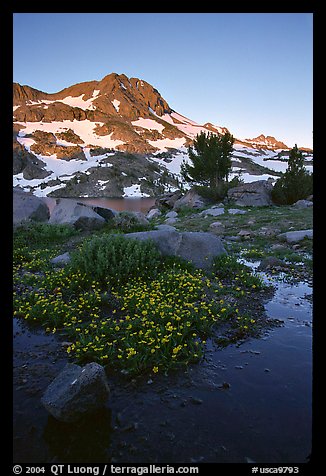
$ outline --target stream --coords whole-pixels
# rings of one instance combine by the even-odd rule
[[[159,464],[188,463],[272,463],[291,464],[308,462],[311,451],[312,423],[312,287],[303,281],[292,285],[272,277],[275,294],[265,305],[267,316],[284,321],[283,325],[266,331],[261,338],[248,340],[240,345],[231,345],[222,349],[217,347],[212,340],[208,340],[206,357],[202,362],[181,372],[155,376],[153,380],[143,376],[130,380],[109,375],[110,395],[105,408],[75,424],[60,423],[50,416],[40,404],[40,399],[47,386],[66,364],[65,344],[52,335],[45,335],[42,330],[33,330],[14,318],[14,463],[115,463],[155,463]]]

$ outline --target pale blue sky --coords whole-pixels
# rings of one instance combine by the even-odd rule
[[[292,146],[296,143],[300,146],[312,147],[313,17],[311,13],[71,13],[14,13],[14,81],[51,93],[56,92],[75,83],[100,79],[112,72],[143,79],[153,85],[176,111],[200,123],[210,122],[228,128],[233,135],[239,138],[251,138],[260,134],[271,135]]]

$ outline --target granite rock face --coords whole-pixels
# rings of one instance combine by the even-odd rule
[[[271,194],[273,187],[272,181],[267,180],[260,180],[249,183],[245,183],[238,186],[232,188],[228,190],[228,199],[234,201],[236,205],[241,206],[267,206],[272,205],[272,201]]]

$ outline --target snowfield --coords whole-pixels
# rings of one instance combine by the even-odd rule
[[[46,171],[51,172],[49,176],[43,179],[25,180],[22,174],[16,174],[13,178],[14,186],[18,185],[27,190],[32,190],[35,195],[44,196],[55,190],[65,187],[65,182],[73,178],[79,173],[90,174],[89,169],[93,167],[112,167],[114,163],[114,157],[111,163],[100,163],[104,159],[116,153],[112,152],[91,157],[90,151],[91,147],[98,147],[115,150],[118,146],[124,144],[123,140],[112,139],[112,133],[105,135],[99,135],[95,132],[97,127],[103,126],[104,122],[93,122],[89,120],[76,121],[65,120],[49,122],[14,122],[22,127],[17,136],[17,140],[29,153],[36,140],[27,136],[37,131],[42,131],[54,134],[58,146],[69,147],[80,146],[85,156],[85,160],[76,157],[69,160],[58,159],[56,154],[49,155],[33,154],[39,159],[44,162]],[[240,173],[244,182],[250,182],[258,180],[277,179],[280,172],[284,172],[287,168],[287,160],[279,160],[278,154],[283,150],[273,150],[251,147],[247,145],[236,143],[232,156],[232,161],[238,165],[232,168],[231,179]],[[166,138],[147,141],[159,151],[146,157],[149,162],[154,162],[180,182],[184,182],[180,173],[182,163],[189,160],[185,137],[172,139]],[[130,123],[135,127],[135,131],[142,129],[162,133],[165,127],[162,123],[155,120],[155,116],[176,127],[189,138],[193,138],[202,131],[209,131],[205,127],[175,112],[158,116],[153,110],[149,108],[153,118],[145,118],[141,117]],[[84,93],[77,97],[68,96],[58,101],[69,105],[87,110],[96,109],[92,102],[99,96],[100,90],[94,90],[91,98],[84,100]],[[141,184],[137,183],[123,189],[123,197],[148,197],[149,195],[141,191]],[[80,139],[77,144],[59,138],[55,135],[71,129]],[[306,166],[308,171],[313,171],[312,154],[307,153],[304,158],[312,163]],[[247,172],[247,164],[250,171],[255,169],[255,164],[269,169],[261,173],[258,169],[252,173]],[[35,102],[29,100],[29,104],[36,104],[40,105],[49,104],[56,101],[43,100]],[[108,180],[98,180],[99,190],[104,190]],[[119,113],[120,100],[114,99],[112,104]],[[60,180],[61,184],[43,186],[53,180]],[[213,126],[219,133],[224,131],[218,126]],[[158,156],[163,152],[168,154],[164,157]],[[122,175],[128,176],[127,169]],[[189,188],[187,183],[184,188]],[[14,106],[14,110],[20,106]]]
[[[75,118],[73,121],[68,120],[60,121],[55,121],[47,123],[43,122],[16,122],[16,124],[26,126],[19,131],[19,137],[22,137],[28,134],[30,134],[38,130],[55,134],[61,132],[65,132],[70,129],[78,136],[81,138],[81,142],[76,145],[92,146],[96,146],[108,148],[114,148],[120,145],[124,144],[124,142],[120,140],[115,140],[111,139],[112,133],[108,135],[100,136],[95,133],[94,130],[97,126],[102,126],[105,124],[101,122],[92,122],[87,119],[78,122]]]

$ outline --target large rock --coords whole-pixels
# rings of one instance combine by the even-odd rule
[[[208,200],[207,200],[201,196],[193,189],[192,189],[188,192],[182,197],[177,200],[173,206],[174,210],[178,210],[184,207],[188,207],[193,208],[195,209],[204,207],[208,204]]]
[[[104,218],[97,213],[90,207],[82,203],[78,203],[77,201],[69,199],[59,199],[52,212],[49,223],[56,224],[68,224],[73,226],[78,229],[89,230],[101,228],[106,222],[105,218]]]
[[[41,400],[43,405],[50,414],[60,421],[69,422],[74,422],[87,413],[94,411],[106,404],[109,393],[109,388],[104,368],[95,362],[87,364],[84,368],[74,364],[67,364],[62,371],[52,382],[47,388]]]
[[[309,200],[299,200],[293,204],[294,209],[295,208],[300,208],[298,209],[311,207],[313,206],[313,202]]]
[[[112,209],[98,206],[94,205],[86,205],[88,206],[96,213],[101,216],[107,221],[111,221],[117,214],[118,216],[118,212]],[[85,204],[81,202],[80,202],[77,203],[83,205]]]
[[[43,199],[35,196],[29,193],[22,191],[18,189],[13,189],[13,225],[16,226],[24,223],[33,221],[40,222],[47,222],[49,218],[50,214],[49,209]]]
[[[155,230],[145,232],[131,233],[124,236],[127,238],[142,240],[152,240],[157,246],[163,255],[168,255],[177,256],[190,261],[198,268],[209,269],[215,257],[227,252],[223,246],[220,238],[211,233],[205,232],[179,232],[172,230]]]
[[[242,184],[236,187],[234,187],[228,190],[228,199],[234,201],[236,205],[241,206],[267,206],[272,205],[271,193],[273,186],[272,182],[268,180],[260,180],[249,183]]]
[[[182,197],[182,193],[180,190],[176,190],[176,191],[165,195],[161,197],[156,200],[155,205],[160,209],[172,209],[174,206],[177,200]]]
[[[149,222],[145,215],[141,212],[131,211],[121,211],[123,212],[119,212],[114,218],[114,221],[115,225],[119,228],[127,229],[132,228],[132,227],[142,225],[140,226],[145,226],[149,225]]]
[[[313,230],[311,229],[307,229],[309,230],[304,230],[292,231],[284,233],[278,234],[278,238],[285,241],[290,244],[295,243],[296,243],[303,240],[304,238],[313,239]]]
[[[214,206],[199,213],[199,215],[207,216],[211,216],[215,217],[221,215],[225,213],[225,209],[224,209],[223,205],[219,205],[221,206]]]

